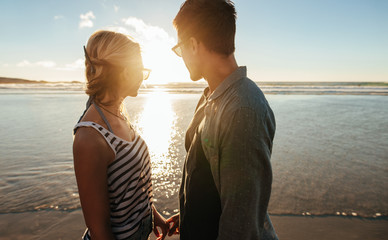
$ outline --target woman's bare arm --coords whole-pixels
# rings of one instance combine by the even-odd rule
[[[112,150],[100,134],[91,128],[79,128],[74,138],[73,147],[74,167],[82,209],[86,225],[89,230],[93,240],[104,239],[114,239],[111,229],[109,203],[107,180],[107,171],[108,163],[114,159],[114,154]]]

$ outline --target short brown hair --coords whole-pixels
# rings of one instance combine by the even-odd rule
[[[233,2],[228,0],[186,0],[181,6],[180,10],[174,20],[173,23],[178,32],[179,36],[182,38],[194,37],[201,42],[210,50],[227,56],[231,54],[235,51],[236,14],[235,8]]]

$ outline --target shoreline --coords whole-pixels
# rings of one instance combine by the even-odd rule
[[[307,85],[312,86],[384,86],[388,86],[388,81],[267,81],[263,80],[261,81],[255,81],[256,84],[260,84],[272,86],[303,86]],[[0,84],[85,84],[85,81],[74,80],[72,81],[60,81],[38,80],[32,80],[19,78],[5,77],[0,77]],[[186,81],[184,82],[177,82],[161,83],[157,83],[149,84],[150,86],[159,87],[164,87],[168,86],[171,88],[181,88],[182,86],[189,87],[204,87],[208,85],[205,81],[195,82]]]
[[[268,89],[261,87],[262,92],[266,95],[290,96],[294,95],[301,96],[388,96],[388,87],[380,91],[374,90],[376,91],[343,91],[334,89],[316,90],[296,90],[282,89],[274,90]],[[81,94],[86,96],[83,89],[52,88],[2,88],[0,83],[0,95],[10,95],[41,94]],[[203,89],[199,88],[195,89],[185,89],[153,88],[140,88],[139,95],[153,94],[157,93],[172,94],[195,94],[199,95],[203,93]]]
[[[357,83],[353,82],[346,83],[342,82],[288,82],[290,83],[282,82],[275,83],[273,82],[255,82],[258,87],[262,90],[264,94],[271,95],[371,95],[388,96],[388,83],[366,82]],[[0,94],[15,94],[42,93],[46,94],[55,93],[60,94],[77,93],[84,94],[84,84],[79,82],[43,82],[27,83],[23,82],[15,83],[5,83],[0,81]],[[187,82],[183,83],[155,84],[145,84],[140,87],[139,92],[141,94],[159,93],[160,92],[172,94],[202,94],[204,88],[208,85],[201,83],[190,83]]]
[[[344,216],[301,216],[279,215],[272,215],[270,216],[280,240],[294,239],[298,239],[302,240],[306,239],[322,240],[326,239],[335,240],[345,239],[354,240],[368,239],[373,240],[383,239],[388,235],[388,230],[387,226],[388,222],[388,218],[367,218]],[[85,229],[85,226],[81,210],[75,210],[73,211],[43,211],[19,213],[10,213],[0,214],[0,240],[11,239],[80,239]],[[180,238],[177,236],[165,238],[175,240]],[[151,240],[155,239],[154,234],[151,233]]]

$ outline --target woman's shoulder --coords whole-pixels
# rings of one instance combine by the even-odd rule
[[[78,147],[76,148],[87,150],[96,150],[105,148],[109,150],[109,148],[106,143],[103,136],[97,131],[93,128],[89,127],[81,127],[87,122],[80,122],[79,126],[75,135],[74,136],[73,147]]]
[[[102,136],[95,130],[91,128],[80,128],[77,132],[74,137],[73,148],[73,152],[74,162],[77,162],[88,165],[92,164],[94,165],[99,162],[106,166],[114,160],[115,154]]]
[[[96,158],[111,159],[107,162],[111,162],[115,157],[115,153],[112,148],[103,135],[99,129],[101,126],[94,123],[94,127],[82,127],[85,126],[93,126],[93,122],[81,122],[77,125],[79,126],[74,136],[73,147],[73,151],[74,157],[82,157],[80,158],[89,157]]]

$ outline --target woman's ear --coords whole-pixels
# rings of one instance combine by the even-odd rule
[[[130,76],[130,72],[127,66],[126,68],[125,68],[117,74],[118,81],[120,84],[126,81]]]

